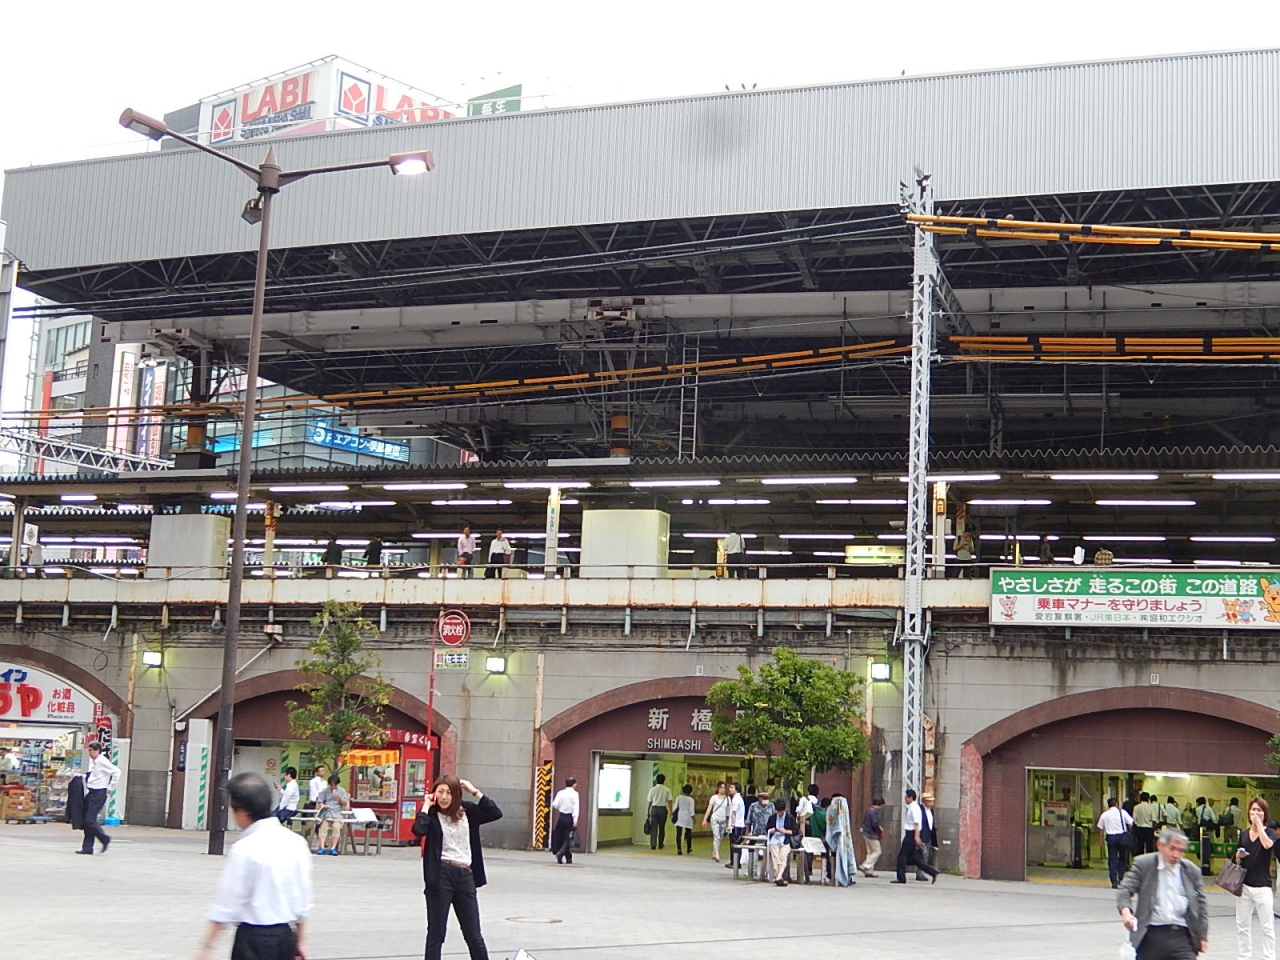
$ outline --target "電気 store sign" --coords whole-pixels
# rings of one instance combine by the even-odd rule
[[[1027,625],[1172,627],[1280,630],[1280,568],[1224,571],[1198,570],[1193,572],[1087,567],[1051,567],[1040,569],[1022,567],[992,569],[989,623]]]
[[[199,127],[201,137],[214,145],[284,134],[297,135],[370,126],[426,122],[452,117],[441,99],[340,58],[331,57],[201,100]]]
[[[94,718],[97,701],[63,679],[28,666],[0,661],[0,722],[42,722],[91,723]]]

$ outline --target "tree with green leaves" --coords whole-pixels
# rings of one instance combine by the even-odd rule
[[[1280,734],[1270,738],[1267,743],[1268,751],[1264,759],[1268,765],[1280,771]]]
[[[807,658],[784,646],[773,650],[773,661],[760,666],[758,675],[746,664],[738,665],[739,679],[719,681],[708,690],[706,700],[715,710],[712,719],[712,739],[725,750],[750,757],[762,754],[768,761],[770,773],[788,787],[807,783],[813,771],[848,770],[865,762],[869,756],[868,738],[861,728],[864,679],[853,672],[838,669],[818,659]]]
[[[309,656],[296,664],[304,679],[297,686],[297,691],[309,695],[309,702],[288,701],[285,706],[292,734],[303,739],[328,741],[312,748],[318,762],[324,762],[334,773],[340,768],[342,757],[354,747],[378,748],[386,743],[385,707],[389,704],[392,687],[380,674],[381,658],[366,649],[366,642],[377,634],[376,624],[362,617],[360,604],[327,601],[310,623],[320,631],[308,647]]]

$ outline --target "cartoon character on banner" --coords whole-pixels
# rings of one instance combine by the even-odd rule
[[[1017,602],[1017,598],[1012,596],[1004,596],[1000,598],[1001,613],[1005,620],[1010,621],[1015,620]]]

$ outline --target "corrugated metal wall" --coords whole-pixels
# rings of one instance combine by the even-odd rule
[[[334,174],[291,185],[278,207],[272,246],[283,247],[637,220],[896,203],[896,184],[916,166],[933,172],[940,199],[1013,196],[1280,179],[1280,51],[1270,50],[980,73],[522,114],[275,141],[285,170],[366,159],[424,147],[436,152],[438,170],[423,178],[394,178],[382,169]],[[7,172],[2,215],[9,222],[9,248],[33,270],[249,250],[255,235],[237,216],[251,185],[236,169],[194,151],[180,150]],[[259,142],[230,151],[257,163],[267,146]]]

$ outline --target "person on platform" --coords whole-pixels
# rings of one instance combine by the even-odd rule
[[[481,845],[480,826],[502,819],[503,813],[492,799],[484,795],[471,783],[447,773],[439,779],[425,801],[412,826],[413,835],[423,838],[423,866],[427,915],[425,960],[440,960],[451,906],[461,929],[471,960],[489,960],[481,930],[477,890],[487,882]],[[464,791],[474,796],[474,802],[461,799]]]
[[[665,774],[658,773],[646,799],[646,814],[650,828],[649,832],[651,849],[663,849],[665,845],[666,826],[673,802],[671,791],[665,785]]]
[[[934,806],[935,800],[932,794],[926,794],[920,798],[921,808],[921,838],[925,844],[921,856],[926,866],[935,866],[939,844]],[[931,877],[917,864],[915,876],[916,881],[928,881]]]
[[[1133,824],[1132,817],[1117,804],[1116,798],[1110,797],[1107,802],[1107,810],[1101,814],[1097,823],[1097,828],[1106,847],[1108,855],[1109,878],[1113,889],[1117,888],[1126,870],[1128,852],[1126,848],[1128,830]]]
[[[90,760],[84,780],[83,843],[77,853],[84,855],[93,855],[95,838],[100,843],[104,854],[112,839],[97,821],[105,806],[108,793],[114,790],[122,771],[105,756],[102,744],[96,740],[88,743],[86,747]]]
[[[905,884],[907,867],[913,865],[931,877],[932,882],[936,883],[938,870],[927,863],[925,845],[921,835],[922,825],[921,807],[917,800],[917,792],[913,789],[908,789],[904,796],[903,821],[903,836],[898,853],[896,876],[892,883]]]
[[[551,850],[558,864],[564,863],[573,864],[573,832],[577,829],[580,813],[580,797],[575,788],[577,778],[569,777],[565,781],[565,787],[554,796],[551,806],[557,817],[551,839]]]
[[[746,557],[744,539],[735,527],[731,527],[729,532],[723,540],[723,547],[726,557],[726,563],[727,573],[730,578],[740,579],[746,577],[745,559]]]
[[[1235,902],[1238,959],[1252,960],[1252,920],[1256,912],[1263,938],[1262,960],[1275,960],[1274,897],[1270,877],[1276,834],[1265,826],[1269,813],[1269,803],[1261,797],[1250,800],[1247,813],[1248,825],[1241,827],[1235,861],[1246,870],[1241,891]]]
[[[380,537],[374,536],[370,541],[364,553],[364,560],[367,567],[380,567],[382,564],[382,557],[384,549],[384,544]]]
[[[328,785],[320,795],[319,845],[316,855],[325,855],[338,856],[342,842],[344,812],[350,808],[349,796],[346,790],[340,786],[340,778],[336,773],[328,777]]]
[[[498,528],[488,548],[488,563],[485,573],[486,578],[503,578],[503,569],[511,563],[513,549],[503,530]]]
[[[885,802],[883,798],[878,796],[873,799],[870,807],[865,811],[860,830],[866,849],[866,855],[860,869],[864,877],[876,878],[874,871],[882,852],[881,843],[884,833],[881,821],[881,813]]]
[[[725,782],[720,780],[716,786],[716,792],[709,798],[702,821],[703,829],[710,827],[712,838],[712,860],[720,863],[720,852],[723,838],[728,829],[730,801]]]
[[[1155,825],[1157,813],[1153,798],[1144,790],[1139,796],[1139,801],[1132,811],[1136,854],[1155,852]]]
[[[330,539],[327,543],[322,555],[321,561],[325,566],[332,567],[340,566],[343,558],[344,548],[340,545],[335,537]]]
[[[300,791],[297,782],[297,771],[296,767],[288,766],[284,772],[285,776],[284,783],[281,789],[281,797],[275,814],[282,824],[291,823],[298,811],[300,796]]]
[[[1179,829],[1165,827],[1157,840],[1157,852],[1137,857],[1119,884],[1116,900],[1123,925],[1128,930],[1138,960],[1191,960],[1208,949],[1208,921],[1205,898],[1198,869],[1183,859],[1187,846],[1187,837]],[[1137,910],[1133,909],[1133,896],[1137,896]]]
[[[853,844],[853,837],[848,800],[841,794],[837,792],[832,795],[826,814],[825,841],[830,853],[836,883],[840,886],[848,886],[857,883],[853,878],[856,869],[856,859]]]
[[[459,578],[472,578],[474,574],[474,557],[478,547],[476,535],[473,534],[469,525],[464,525],[456,546],[456,561]]]
[[[672,813],[672,821],[675,827],[676,851],[678,855],[685,853],[692,854],[692,833],[696,811],[696,807],[693,795],[693,785],[685,784],[679,797],[676,796]],[[682,840],[685,845],[682,850]]]
[[[228,851],[214,905],[208,915],[209,923],[194,960],[207,960],[224,925],[237,926],[231,953],[232,960],[295,960],[305,957],[305,922],[312,906],[311,863],[307,841],[286,829],[272,816],[272,792],[270,784],[257,773],[240,773],[230,779],[227,787],[229,806],[242,836]]]

